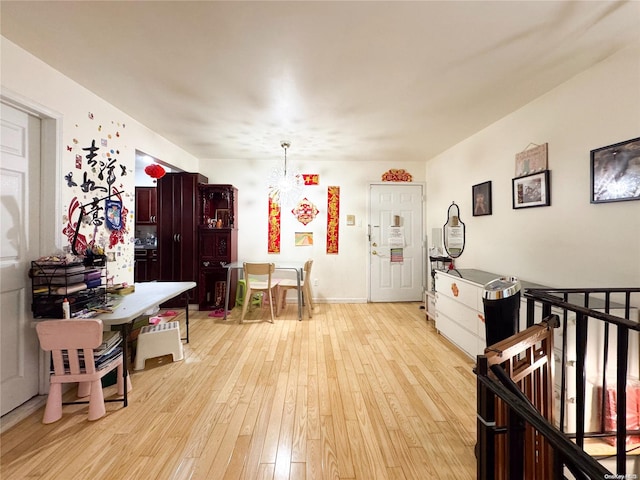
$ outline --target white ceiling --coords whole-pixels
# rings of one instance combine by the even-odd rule
[[[200,159],[282,158],[281,139],[291,140],[290,154],[310,160],[425,160],[501,118],[630,43],[640,41],[640,2],[582,1],[269,2],[159,1],[60,2],[0,1],[2,35],[27,50]]]

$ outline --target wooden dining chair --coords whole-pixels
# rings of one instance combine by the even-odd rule
[[[300,288],[302,291],[303,300],[306,305],[309,318],[312,318],[312,311],[314,307],[312,298],[311,287],[311,271],[313,263],[311,258],[304,263],[304,274],[300,284]],[[298,285],[297,280],[293,279],[280,279],[278,285],[278,294],[277,307],[278,305],[277,315],[279,315],[286,304],[286,297],[288,290],[294,289],[298,295]]]
[[[255,263],[243,262],[244,273],[244,277],[246,284],[246,289],[240,321],[242,324],[248,307],[251,302],[252,295],[258,292],[262,292],[267,296],[269,304],[271,323],[274,323],[274,302],[277,302],[277,291],[278,281],[271,276],[275,270],[275,263]]]
[[[106,414],[101,378],[117,367],[117,391],[119,395],[124,395],[123,368],[123,355],[121,350],[112,350],[112,356],[108,356],[106,352],[102,357],[95,354],[103,341],[103,322],[98,319],[74,319],[70,320],[58,320],[40,321],[35,325],[41,348],[51,352],[53,372],[50,376],[50,389],[43,418],[43,424],[53,423],[62,417],[62,383],[78,383],[78,398],[89,396],[89,405],[88,420],[97,420]],[[127,375],[127,392],[132,388]]]

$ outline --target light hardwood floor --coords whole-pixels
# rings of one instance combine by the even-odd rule
[[[87,406],[63,406],[63,419],[51,425],[41,425],[42,408],[1,435],[1,479],[65,479],[82,480],[113,479],[334,479],[475,479],[475,378],[472,372],[473,363],[437,334],[417,303],[388,303],[384,304],[319,304],[312,320],[297,321],[295,306],[290,304],[274,324],[267,323],[268,309],[250,311],[244,324],[239,326],[235,309],[228,321],[207,316],[208,312],[190,312],[190,343],[185,346],[185,361],[172,363],[166,358],[148,361],[146,370],[132,373],[133,389],[127,409],[119,403],[107,403],[107,415],[96,422],[87,422]],[[105,394],[114,393],[116,387],[107,387]]]

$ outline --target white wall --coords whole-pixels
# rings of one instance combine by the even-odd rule
[[[124,191],[123,204],[129,211],[124,242],[107,249],[115,254],[116,262],[109,266],[109,275],[115,275],[115,282],[133,282],[133,228],[135,151],[138,149],[186,170],[197,170],[199,160],[139,123],[129,116],[3,37],[1,37],[1,81],[3,98],[26,104],[38,110],[48,112],[62,123],[58,151],[44,161],[61,163],[51,171],[56,171],[56,178],[44,178],[45,182],[55,181],[58,191],[57,199],[51,198],[47,204],[50,208],[45,215],[55,215],[55,238],[42,254],[51,254],[70,244],[62,231],[67,222],[68,209],[72,198],[77,197],[83,203],[96,195],[103,196],[102,192],[83,193],[79,187],[68,187],[64,177],[71,171],[77,184],[87,168],[85,159],[81,170],[76,167],[75,160],[76,154],[87,154],[81,150],[95,138],[99,146],[102,139],[106,139],[109,145],[98,153],[113,149],[119,152],[113,154],[126,169],[124,176],[118,167],[118,180],[116,186]],[[102,226],[95,235],[98,243],[104,243],[110,232]],[[90,237],[94,235],[91,226],[86,226],[80,231]],[[108,65],[98,65],[95,67],[108,69]],[[77,219],[78,210],[72,221]]]
[[[448,206],[455,200],[461,207],[461,219],[466,223],[467,245],[457,264],[461,268],[479,268],[553,286],[640,286],[640,201],[590,205],[589,200],[589,150],[640,136],[640,51],[636,45],[605,61],[429,161],[412,164],[396,159],[378,163],[344,161],[338,158],[311,165],[295,155],[295,138],[287,158],[304,173],[320,173],[320,186],[306,188],[307,197],[318,205],[320,216],[306,227],[283,212],[281,258],[316,259],[313,277],[320,281],[314,292],[323,301],[364,301],[367,297],[367,216],[368,184],[379,180],[382,173],[391,168],[404,168],[413,174],[415,182],[427,181],[427,232],[443,226]],[[95,135],[95,123],[87,122],[88,111],[101,121],[126,123],[126,135],[120,159],[132,174],[122,182],[128,196],[132,193],[136,148],[186,171],[201,171],[213,183],[233,183],[239,190],[240,258],[267,258],[267,179],[272,168],[282,164],[282,150],[275,144],[272,159],[238,160],[202,160],[198,169],[198,160],[105,101],[2,37],[1,51],[2,95],[18,96],[58,113],[62,120],[59,173],[74,171],[74,155],[65,151],[79,133],[85,137]],[[531,143],[548,143],[551,178],[551,206],[513,211],[511,207],[511,185],[516,154]],[[332,256],[325,253],[326,217],[326,188],[331,185],[341,186],[340,253]],[[471,216],[471,186],[489,180],[493,183],[493,216]],[[63,176],[55,179],[61,194],[54,213],[58,220],[57,247],[68,243],[60,231],[69,201],[78,191],[67,188]],[[132,281],[133,242],[118,248],[117,281]],[[314,247],[294,247],[294,231],[313,231],[315,242]],[[345,214],[356,214],[357,225],[346,227]],[[129,207],[133,210],[132,197],[128,197]]]
[[[239,260],[266,260],[278,258],[284,261],[314,259],[312,278],[318,280],[318,285],[313,287],[313,295],[320,302],[366,302],[368,295],[368,231],[367,226],[369,183],[381,181],[381,175],[390,169],[403,168],[413,175],[413,182],[424,182],[425,165],[421,162],[404,162],[400,159],[391,159],[387,162],[351,161],[342,161],[338,158],[315,163],[307,162],[295,154],[295,138],[288,153],[288,166],[296,168],[302,173],[319,174],[320,184],[316,186],[304,186],[303,194],[320,210],[318,216],[306,226],[299,222],[291,212],[291,207],[281,212],[281,254],[267,254],[268,200],[268,182],[271,170],[283,164],[283,153],[278,144],[274,146],[273,158],[247,161],[241,160],[201,160],[201,172],[208,177],[210,183],[230,183],[238,188],[239,206],[238,218],[239,234]],[[326,254],[327,186],[340,186],[339,254]],[[294,246],[294,232],[314,232],[314,246]],[[356,226],[346,226],[347,214],[356,216]]]
[[[454,201],[461,207],[461,219],[466,223],[466,248],[456,263],[459,268],[476,268],[504,275],[515,275],[530,281],[554,287],[640,287],[640,201],[632,201],[590,205],[590,150],[635,138],[640,136],[640,48],[636,45],[615,55],[427,162],[427,210],[428,232],[445,224],[447,207]],[[512,210],[511,183],[515,168],[515,154],[530,145],[548,143],[551,175],[551,206]],[[491,180],[493,189],[493,216],[473,217],[471,209],[471,185]]]

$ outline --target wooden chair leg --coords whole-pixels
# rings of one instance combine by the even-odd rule
[[[248,287],[245,290],[245,296],[243,301],[242,312],[241,317],[239,323],[242,324],[246,314],[248,306],[251,301],[251,291]]]
[[[270,315],[271,323],[274,323],[274,297],[272,294],[273,289],[270,289],[269,291],[268,289],[269,301]],[[277,310],[277,304],[276,306],[276,312]],[[276,294],[276,298],[277,300],[277,296]]]
[[[287,289],[278,286],[276,290],[277,301],[277,305],[276,316],[280,316],[286,302],[285,298]]]
[[[312,298],[311,293],[311,289],[309,285],[305,283],[305,289],[303,290],[305,294],[305,298],[307,306],[309,319],[310,318],[312,318],[312,312],[314,307]]]

